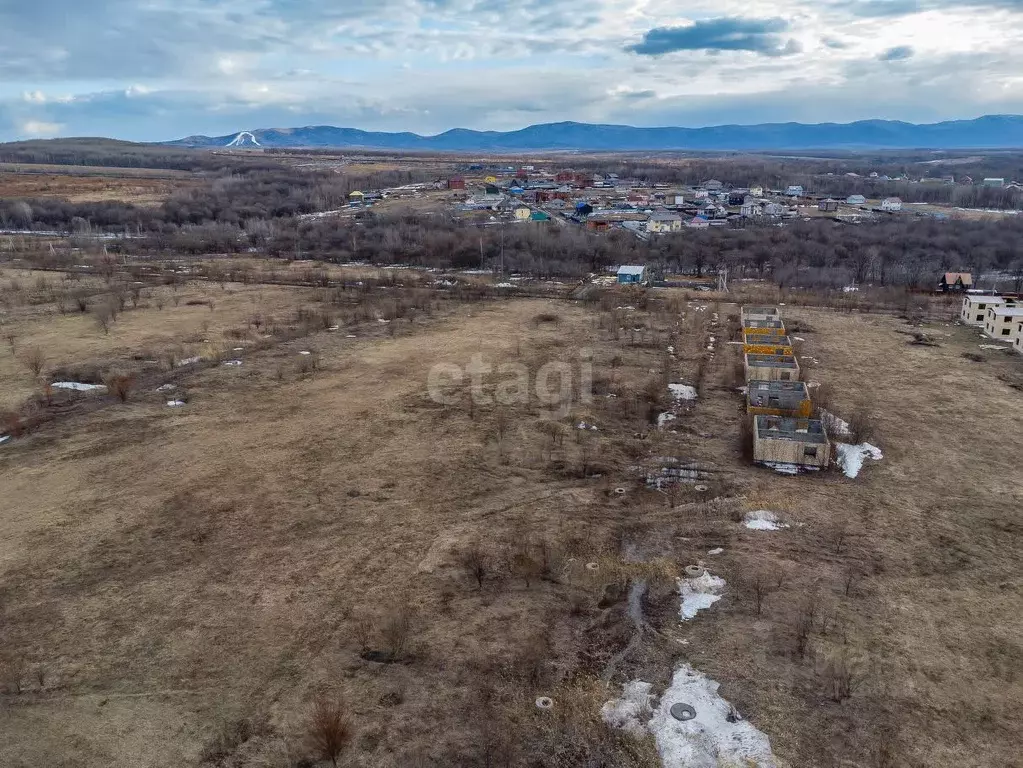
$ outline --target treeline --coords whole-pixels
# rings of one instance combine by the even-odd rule
[[[347,175],[324,171],[302,171],[279,165],[266,167],[231,169],[212,177],[203,186],[175,193],[158,207],[137,206],[119,201],[75,203],[53,198],[11,199],[0,201],[0,228],[57,231],[80,233],[108,233],[138,235],[153,234],[170,237],[183,227],[225,228],[263,230],[270,221],[337,209],[345,205],[351,191],[378,189],[427,180],[427,175],[406,171],[387,171],[369,174]]]

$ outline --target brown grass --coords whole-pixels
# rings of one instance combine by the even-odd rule
[[[936,325],[941,347],[908,346],[897,318],[791,309],[816,331],[807,343],[812,379],[831,383],[838,416],[869,407],[885,457],[852,481],[835,472],[791,478],[748,466],[736,445],[740,399],[732,384],[734,347],[722,345],[704,364],[701,396],[676,433],[648,429],[646,405],[657,393],[668,334],[677,317],[653,302],[635,319],[665,343],[645,346],[599,326],[599,307],[539,300],[454,304],[395,335],[313,331],[320,366],[313,377],[294,375],[299,341],[247,347],[243,367],[213,366],[179,373],[189,404],[176,410],[142,386],[126,405],[72,413],[0,447],[0,565],[5,659],[17,660],[21,692],[8,692],[0,764],[194,765],[207,744],[242,764],[265,764],[305,737],[309,703],[322,691],[344,690],[356,733],[345,757],[360,765],[653,766],[652,744],[604,727],[598,709],[622,681],[639,676],[662,687],[683,658],[722,683],[722,694],[770,737],[777,754],[793,766],[854,764],[980,768],[1017,762],[1013,714],[1020,704],[1020,619],[1012,580],[1021,567],[1014,514],[1023,502],[1017,478],[1019,392],[1004,382],[1018,361],[999,357],[980,367],[960,356],[977,342],[971,330]],[[260,306],[270,314],[319,306],[314,290],[250,286],[183,286],[188,297],[214,296],[216,307],[128,308],[104,337],[86,318],[18,306],[15,321],[29,345],[40,345],[55,364],[130,357],[142,345],[191,348],[247,321]],[[428,370],[437,361],[466,365],[476,352],[494,363],[570,360],[581,345],[595,350],[595,372],[615,385],[578,412],[600,428],[579,440],[574,418],[552,419],[535,401],[507,406],[433,403],[424,393]],[[729,583],[723,600],[685,625],[678,623],[677,568],[702,559]],[[711,479],[703,495],[687,487],[670,510],[642,478],[664,456],[697,461]],[[776,509],[792,527],[772,533],[748,530],[736,522],[750,508]],[[476,542],[484,542],[495,561],[480,590],[460,558]],[[629,585],[646,580],[640,636],[626,610]],[[222,728],[261,710],[272,712],[267,728]],[[4,385],[28,377],[11,355],[0,355]],[[704,345],[678,346],[683,372],[699,363]],[[580,477],[591,447],[603,477]],[[46,695],[32,691],[35,665],[46,667]],[[759,607],[746,582],[764,576]],[[534,707],[537,695],[555,699],[551,712]],[[559,323],[534,323],[541,313],[557,314]],[[501,378],[494,373],[483,386],[491,395]]]

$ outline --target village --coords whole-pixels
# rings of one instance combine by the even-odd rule
[[[425,198],[447,202],[456,217],[487,225],[511,223],[546,223],[573,224],[598,233],[620,228],[644,239],[689,230],[771,223],[782,226],[786,220],[821,218],[847,224],[858,224],[898,215],[928,217],[941,221],[960,214],[954,208],[904,202],[898,197],[869,198],[862,194],[852,194],[840,199],[814,193],[797,183],[774,189],[759,185],[740,188],[712,178],[694,186],[653,183],[639,178],[621,178],[616,173],[584,173],[568,169],[553,171],[533,166],[467,165],[464,173],[436,181],[368,192],[354,190],[349,197],[349,210],[370,207],[387,200]],[[1023,185],[1000,178],[986,178],[976,183],[981,187],[1020,191]],[[916,178],[912,184],[975,184],[970,177]],[[864,182],[911,181],[906,176],[892,177],[871,172]]]

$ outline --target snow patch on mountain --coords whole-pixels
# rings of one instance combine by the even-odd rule
[[[237,147],[254,145],[255,146],[261,146],[253,134],[247,131],[242,131],[235,136],[226,146],[229,147]]]

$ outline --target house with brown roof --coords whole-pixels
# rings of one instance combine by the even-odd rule
[[[942,275],[937,287],[939,291],[947,293],[952,292],[961,292],[973,287],[972,273],[963,272],[947,272]]]

